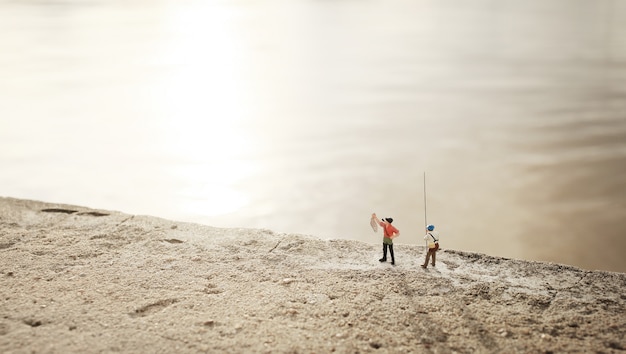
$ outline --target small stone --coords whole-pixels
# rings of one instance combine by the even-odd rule
[[[382,346],[383,345],[377,342],[371,342],[369,343],[370,347],[371,347],[375,349],[380,349]]]

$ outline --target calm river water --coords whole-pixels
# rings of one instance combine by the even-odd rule
[[[393,218],[402,235],[398,243],[421,244],[425,218],[441,232],[442,247],[531,260],[543,260],[626,273],[626,2],[617,0],[479,0],[475,1],[429,0],[319,1],[310,0],[224,1],[18,1],[0,0],[0,195],[73,204],[227,227],[246,227],[380,243],[382,237],[369,229],[370,213]],[[401,244],[396,251],[399,263],[403,257]]]

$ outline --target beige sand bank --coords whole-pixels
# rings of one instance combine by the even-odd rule
[[[418,266],[423,261],[424,247],[399,244],[395,246],[397,266],[379,263],[381,245],[344,240],[322,240],[308,236],[274,233],[268,230],[224,229],[102,210],[0,197],[0,353],[168,353],[187,352],[394,353],[398,352],[455,353],[622,352],[626,346],[626,274],[584,270],[556,264],[513,260],[451,250],[440,251],[436,268],[424,270]]]

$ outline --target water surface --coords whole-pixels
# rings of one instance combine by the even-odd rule
[[[402,234],[399,243],[420,243],[424,222],[424,172],[426,176],[427,222],[436,224],[445,247],[509,257],[565,263],[592,269],[626,271],[626,98],[626,3],[618,1],[472,1],[306,1],[11,1],[0,1],[0,195],[90,206],[227,227],[250,227],[380,243],[368,224],[370,212],[393,217]]]

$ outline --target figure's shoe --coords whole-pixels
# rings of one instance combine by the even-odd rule
[[[427,268],[427,265],[421,265],[422,268]]]
[[[392,260],[391,265],[395,265],[395,261],[393,261]]]
[[[434,267],[435,265],[435,263],[430,264]]]
[[[378,260],[380,261],[378,262],[386,262],[386,258],[382,258]]]

